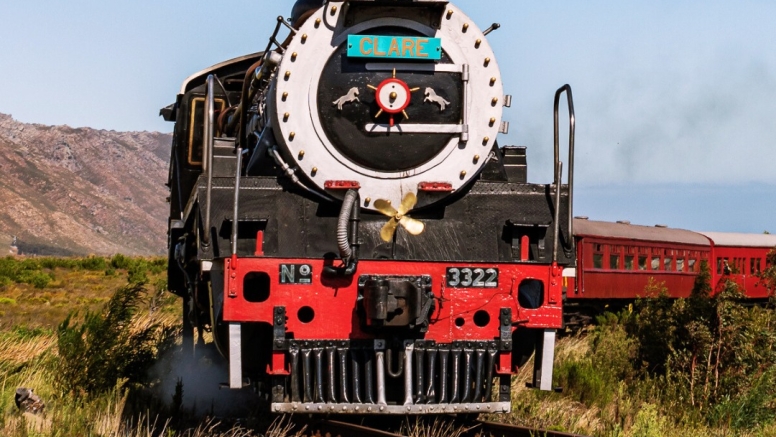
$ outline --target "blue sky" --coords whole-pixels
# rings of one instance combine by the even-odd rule
[[[567,82],[573,87],[577,117],[577,214],[605,220],[627,219],[640,224],[661,224],[701,230],[755,232],[776,231],[776,124],[772,118],[776,110],[776,1],[563,1],[463,0],[456,2],[481,28],[498,21],[503,27],[489,36],[500,63],[507,92],[514,96],[513,106],[504,113],[512,131],[499,142],[529,146],[529,178],[540,183],[551,179],[552,99],[555,89]],[[191,73],[222,60],[263,49],[276,16],[289,14],[293,2],[262,0],[181,1],[11,0],[0,2],[0,110],[22,121],[121,130],[172,130],[157,116],[159,108],[172,102],[182,80]]]

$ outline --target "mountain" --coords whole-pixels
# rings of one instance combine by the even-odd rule
[[[17,236],[20,253],[48,255],[124,254],[131,255],[153,255],[165,253],[166,244],[166,220],[168,213],[166,182],[171,135],[157,132],[122,132],[20,123],[8,115],[0,114],[0,239],[0,256],[8,252],[12,236]]]

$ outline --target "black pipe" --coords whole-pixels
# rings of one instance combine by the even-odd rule
[[[361,393],[361,367],[362,351],[357,349],[351,349],[351,362],[352,380],[353,402],[359,404],[363,403]]]
[[[336,391],[336,347],[326,347],[327,357],[327,402],[335,403],[337,402]]]
[[[424,393],[424,361],[425,349],[421,347],[416,346],[414,354],[415,354],[415,403],[419,404],[424,402],[425,398]]]
[[[376,404],[374,389],[375,378],[373,370],[374,370],[374,366],[373,355],[371,351],[365,348],[363,352],[364,360],[364,383],[365,391],[366,403],[372,404]]]
[[[315,403],[324,403],[324,393],[323,382],[324,378],[323,371],[323,348],[315,348],[314,351],[316,369],[315,370],[315,383],[316,387],[315,394]]]
[[[435,386],[436,384],[435,380],[436,374],[436,365],[437,349],[429,349],[427,352],[428,361],[427,372],[427,378],[428,380],[426,390],[426,399],[429,404],[436,403],[436,398]]]
[[[296,347],[291,347],[289,351],[291,358],[291,376],[290,380],[291,388],[291,402],[300,402],[301,400],[300,392],[299,387],[299,349]]]
[[[464,403],[469,402],[472,390],[472,381],[473,359],[473,350],[467,349],[469,350],[464,350],[463,378],[462,379],[463,387],[461,395],[461,402]]]
[[[347,348],[342,347],[337,349],[339,358],[340,376],[340,401],[344,403],[350,403],[348,393],[348,379],[349,381],[347,365],[348,367],[348,362],[347,358],[348,352]]]
[[[493,381],[493,375],[496,361],[497,351],[493,349],[488,350],[486,371],[485,382],[485,402],[490,402],[492,397]]]
[[[303,399],[305,403],[310,403],[313,399],[313,392],[312,394],[313,386],[313,376],[314,370],[312,366],[311,356],[312,352],[310,349],[302,349],[303,368],[304,376],[304,389],[303,387],[304,398]]]
[[[441,404],[447,403],[448,397],[448,380],[449,376],[448,369],[448,365],[450,350],[445,348],[446,349],[440,349],[439,353],[440,357],[439,389],[439,397],[438,402]]]
[[[476,349],[476,365],[474,377],[474,392],[472,402],[481,402],[482,398],[483,376],[484,367],[485,363],[485,349]]]
[[[454,348],[452,351],[452,378],[451,382],[452,386],[452,392],[450,400],[450,403],[458,403],[459,401],[460,370],[460,359],[462,351],[463,350]]]

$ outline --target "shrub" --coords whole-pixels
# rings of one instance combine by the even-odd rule
[[[57,328],[57,343],[59,355],[55,383],[61,393],[77,396],[105,392],[114,388],[119,381],[124,380],[130,383],[139,382],[153,362],[155,356],[159,333],[156,324],[140,327],[131,325],[132,319],[143,297],[144,289],[140,284],[130,284],[116,292],[101,312],[86,314],[81,324],[74,323],[74,314],[70,314]]]
[[[116,254],[110,259],[110,264],[113,268],[117,269],[128,270],[133,263],[133,260],[130,258],[121,254]]]
[[[134,284],[146,284],[148,281],[147,271],[147,267],[144,262],[139,261],[134,263],[130,267],[128,271],[128,279],[129,283]]]
[[[32,275],[28,283],[32,285],[38,289],[42,289],[46,287],[52,280],[51,276],[47,274],[41,272],[37,272]]]
[[[78,261],[79,266],[85,270],[94,271],[98,271],[107,269],[108,264],[104,257],[91,256]]]
[[[636,380],[656,382],[659,386],[656,396],[663,405],[671,405],[678,419],[694,421],[699,420],[749,429],[762,422],[752,421],[753,416],[769,421],[776,419],[776,402],[771,394],[776,391],[776,315],[772,308],[743,305],[741,292],[737,284],[727,280],[718,286],[718,294],[711,296],[710,273],[704,262],[689,299],[670,300],[660,291],[657,297],[639,300],[635,305],[635,315],[626,322],[628,333],[637,345],[637,355],[641,364],[636,370]],[[653,292],[662,288],[650,283]]]

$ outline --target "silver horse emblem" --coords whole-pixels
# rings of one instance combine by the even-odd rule
[[[424,102],[436,103],[440,105],[440,112],[444,111],[447,105],[450,105],[450,102],[439,96],[436,93],[431,87],[427,87],[425,91],[425,97]]]
[[[343,109],[343,104],[351,103],[356,101],[360,102],[358,97],[359,91],[357,87],[354,87],[349,90],[347,94],[334,101],[333,104],[337,106],[340,111]]]

